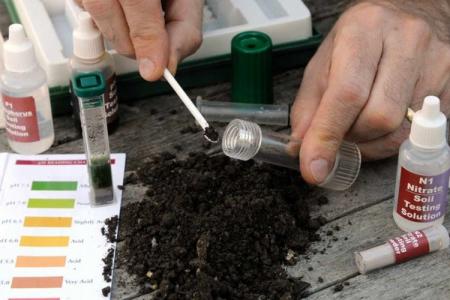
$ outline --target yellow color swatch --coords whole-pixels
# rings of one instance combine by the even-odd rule
[[[69,237],[67,236],[22,236],[20,242],[20,246],[25,247],[67,247],[69,243]]]
[[[24,224],[25,227],[71,227],[72,223],[72,218],[70,217],[25,217]]]

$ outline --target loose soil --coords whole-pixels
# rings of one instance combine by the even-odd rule
[[[143,293],[154,292],[155,299],[295,299],[302,296],[309,284],[300,280],[288,277],[283,266],[294,264],[298,258],[308,247],[311,241],[318,240],[319,236],[315,233],[322,223],[321,219],[310,219],[308,207],[309,188],[299,178],[298,173],[280,168],[248,162],[231,161],[223,156],[210,157],[199,153],[191,153],[188,159],[179,162],[171,153],[164,153],[148,162],[139,170],[133,182],[145,185],[148,191],[143,201],[130,204],[122,209],[119,233],[119,241],[124,245],[118,264],[137,277]]]

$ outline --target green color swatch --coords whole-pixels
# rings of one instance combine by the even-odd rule
[[[41,199],[33,198],[28,200],[28,208],[48,208],[63,209],[67,209],[74,208],[75,200],[76,199]]]
[[[76,191],[77,189],[77,182],[75,181],[34,181],[32,184],[32,190],[35,191]]]

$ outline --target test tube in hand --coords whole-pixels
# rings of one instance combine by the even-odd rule
[[[80,115],[83,137],[84,146],[87,158],[87,162],[90,185],[90,194],[91,206],[98,206],[110,204],[114,202],[114,198],[108,134],[104,101],[104,93],[106,86],[104,76],[99,72],[91,72],[93,73],[78,74],[72,79],[73,91],[78,98],[80,110]]]
[[[253,159],[280,166],[292,169],[299,170],[299,159],[298,155],[300,151],[301,142],[290,137],[290,136],[262,128],[257,124],[252,122],[236,119],[228,124],[223,135],[222,146],[223,152],[229,157],[245,161]],[[343,141],[336,157],[333,169],[324,182],[318,185],[327,189],[340,191],[348,189],[354,182],[358,176],[361,164],[361,155],[359,149],[356,144]]]

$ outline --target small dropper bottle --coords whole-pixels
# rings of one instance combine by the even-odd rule
[[[114,61],[111,55],[106,51],[103,37],[100,32],[95,26],[89,13],[82,11],[79,15],[79,24],[73,34],[73,56],[71,60],[72,78],[79,74],[95,72],[100,71],[103,75],[106,82],[106,90],[104,95],[105,103],[105,109],[107,118],[108,132],[111,133],[117,129],[119,124],[119,107],[117,91],[116,74]],[[78,102],[77,98],[72,92],[72,98],[73,116],[76,128],[81,130]]]
[[[450,170],[450,149],[448,145],[446,136],[447,120],[445,116],[440,110],[440,101],[438,97],[430,96],[425,98],[422,109],[416,112],[412,121],[410,137],[401,146],[399,152],[395,200],[393,215],[395,221],[399,228],[407,232],[426,228],[430,226],[442,224],[447,210],[447,196]]]
[[[38,65],[32,44],[26,36],[23,26],[19,24],[14,24],[9,27],[9,39],[4,45],[4,70],[1,75],[0,81],[2,93],[7,136],[9,145],[13,151],[22,154],[39,154],[49,149],[53,143],[54,139],[54,130],[50,99],[46,75],[43,69]]]
[[[299,159],[298,155],[300,151],[301,142],[293,139],[290,136],[262,128],[257,123],[236,119],[228,124],[223,135],[222,142],[222,148],[225,155],[237,159],[246,161],[252,159],[292,169],[299,170]],[[348,189],[355,181],[359,173],[361,162],[361,154],[355,143],[343,142],[336,158],[334,166],[330,174],[324,182],[318,186],[328,189],[340,191]]]

